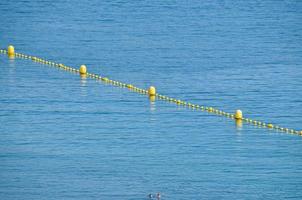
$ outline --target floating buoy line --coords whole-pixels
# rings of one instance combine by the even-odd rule
[[[37,57],[15,52],[15,46],[9,45],[7,49],[0,49],[0,54],[6,54],[11,59],[18,58],[30,60],[34,62],[55,67],[68,71],[80,74],[81,76],[85,76],[94,79],[100,80],[108,84],[120,87],[126,88],[132,91],[149,96],[151,100],[157,99],[169,102],[178,105],[194,109],[194,110],[206,112],[216,115],[223,116],[236,121],[236,126],[242,126],[242,122],[256,126],[270,129],[291,134],[294,134],[302,136],[302,131],[287,128],[276,125],[272,123],[268,123],[261,121],[243,117],[243,114],[241,110],[237,110],[233,113],[229,113],[215,108],[201,105],[195,104],[185,101],[178,99],[173,98],[157,93],[155,86],[151,86],[147,89],[143,89],[135,86],[131,84],[120,82],[121,81],[112,80],[107,77],[103,77],[100,75],[88,72],[86,65],[81,65],[78,69],[59,63],[54,62]]]

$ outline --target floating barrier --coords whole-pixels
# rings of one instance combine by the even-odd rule
[[[154,86],[150,86],[149,90],[148,91],[149,96],[156,96],[156,88]]]
[[[211,107],[195,104],[178,99],[173,98],[160,94],[156,92],[156,88],[154,86],[150,86],[148,90],[143,89],[135,86],[131,84],[123,83],[118,81],[112,80],[106,77],[99,75],[87,72],[87,68],[85,65],[81,65],[79,69],[67,66],[63,64],[43,59],[38,57],[27,55],[20,53],[16,53],[14,47],[10,44],[7,49],[0,49],[0,54],[7,54],[10,59],[19,58],[31,60],[35,62],[59,68],[68,71],[80,74],[90,78],[100,80],[106,83],[114,86],[126,88],[130,90],[141,94],[148,95],[151,101],[155,101],[155,98],[161,100],[176,104],[177,105],[187,107],[199,111],[207,112],[216,115],[223,116],[236,121],[237,126],[241,127],[243,122],[249,124],[256,126],[270,129],[291,134],[294,134],[302,136],[302,131],[281,127],[277,125],[270,123],[266,123],[264,122],[243,117],[242,110],[236,110],[234,114],[230,113]]]
[[[11,45],[8,46],[8,51],[7,52],[9,57],[14,57],[15,54],[14,47]]]
[[[79,70],[80,74],[86,74],[87,73],[87,69],[85,65],[81,65]]]

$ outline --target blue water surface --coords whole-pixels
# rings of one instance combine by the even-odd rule
[[[11,200],[72,199],[145,200],[148,194],[160,192],[164,200],[200,199],[302,199],[302,137],[246,124],[238,128],[233,120],[182,107],[159,100],[152,102],[145,96],[71,73],[23,59],[9,60],[6,55],[0,55],[0,200]],[[214,107],[229,112],[242,109],[244,116],[302,131],[302,1],[211,1],[131,1],[127,0],[115,1],[84,0],[80,1],[21,0],[22,1],[0,1],[0,47],[4,50],[10,43],[15,46],[16,51],[44,58],[78,68],[82,64],[87,64],[88,71],[143,88],[154,85],[159,93],[202,105]]]

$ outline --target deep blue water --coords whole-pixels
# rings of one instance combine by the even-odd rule
[[[149,193],[161,192],[164,199],[302,199],[302,137],[245,124],[237,129],[233,120],[193,110],[158,100],[152,102],[145,96],[99,82],[93,79],[82,79],[78,75],[21,59],[9,60],[4,54],[0,57],[0,199],[7,200],[73,199],[144,200]],[[80,2],[72,1],[24,1],[0,1],[0,47],[4,50],[10,43],[15,46],[16,51],[44,58],[75,67],[86,64],[89,71],[143,88],[154,85],[161,94],[220,109],[229,112],[241,109],[245,116],[297,130],[302,130],[302,1],[110,1],[84,0]]]

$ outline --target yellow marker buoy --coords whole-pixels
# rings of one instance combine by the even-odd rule
[[[110,80],[106,77],[101,78],[102,81],[108,82]]]
[[[154,86],[150,86],[149,91],[148,89],[149,96],[155,96],[156,94],[156,88]]]
[[[132,89],[133,89],[134,86],[130,84],[127,84],[127,88]]]
[[[7,54],[8,52],[8,56],[14,56],[15,54],[14,46],[10,45],[8,47]]]
[[[274,127],[273,124],[267,124],[268,129],[269,128],[273,128]]]
[[[236,110],[235,115],[235,119],[242,119],[243,118],[242,111],[240,110]]]
[[[86,66],[85,65],[81,65],[79,70],[80,74],[86,74],[87,72]]]

